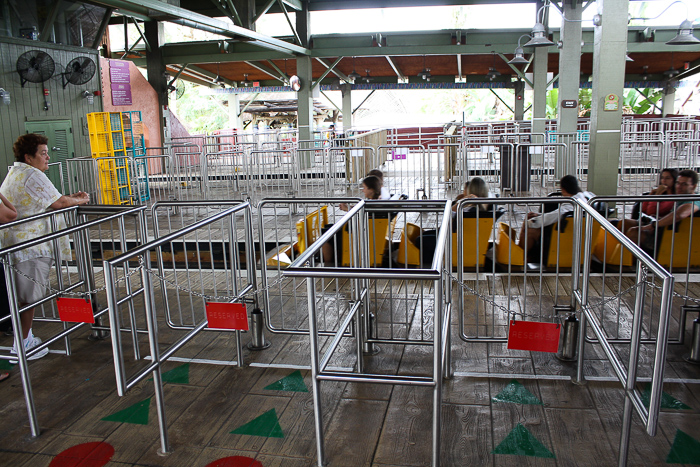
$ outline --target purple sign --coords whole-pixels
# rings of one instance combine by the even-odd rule
[[[129,62],[111,61],[109,62],[110,70],[110,81],[113,83],[130,83],[130,79]]]
[[[112,104],[116,106],[123,105],[132,105],[132,97],[131,88],[130,84],[117,84],[111,83]]]

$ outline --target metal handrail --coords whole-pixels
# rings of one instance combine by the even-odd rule
[[[592,243],[592,222],[587,223],[584,249],[585,255],[582,292],[573,291],[582,308],[582,317],[579,338],[577,380],[583,381],[583,370],[585,326],[587,320],[591,322],[591,326],[625,390],[625,400],[619,462],[620,467],[626,465],[630,437],[632,408],[634,408],[646,426],[647,433],[652,436],[656,434],[658,418],[660,409],[672,294],[674,279],[672,275],[662,267],[637,245],[629,239],[591,206],[578,200],[574,200],[586,214],[599,223],[605,231],[611,234],[638,259],[637,274],[637,283],[644,285],[644,281],[642,265],[649,269],[663,281],[661,304],[649,408],[645,408],[636,385],[644,298],[644,288],[637,293],[633,318],[628,368],[626,371],[611,344],[607,342],[604,331],[597,322],[588,305],[588,294],[589,284],[587,280],[590,274],[591,264],[590,258]],[[590,202],[596,202],[595,197]]]

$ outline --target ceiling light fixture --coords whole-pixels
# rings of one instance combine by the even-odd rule
[[[425,55],[423,56],[424,60],[424,67],[422,71],[418,73],[418,77],[429,82],[432,76],[429,69],[426,66],[426,59]]]
[[[696,38],[693,34],[693,23],[686,19],[681,24],[678,31],[677,35],[672,39],[665,44],[669,45],[695,45],[700,44],[700,40]]]
[[[249,82],[248,81],[248,74],[244,74],[244,79],[245,80],[241,81],[241,86],[244,87],[250,87],[251,83]]]
[[[682,21],[678,29],[677,36],[665,43],[668,45],[695,45],[700,44],[700,40],[693,35],[693,22],[688,19],[688,8],[684,1],[676,0],[669,5],[660,13],[656,17],[648,18],[638,17],[640,18],[630,18],[630,20],[639,20],[643,21],[657,19],[675,4],[681,4],[685,7],[686,13],[686,19]]]
[[[486,76],[492,81],[497,77],[501,76],[501,73],[497,70],[495,66],[496,64],[496,55],[494,52],[493,57],[493,66],[489,67],[489,71],[487,72]]]
[[[524,51],[520,43],[521,39],[525,37],[531,38],[531,36],[524,34],[519,37],[518,41],[518,45],[515,50],[515,57],[508,62],[508,64],[526,64],[530,62],[524,58]]]
[[[680,71],[675,69],[674,64],[674,55],[675,54],[671,53],[671,65],[670,69],[663,72],[663,73],[668,79],[672,79],[677,75],[681,72]]]
[[[354,56],[352,57],[353,61],[353,71],[347,76],[354,82],[358,81],[357,80],[362,78],[362,76],[358,73],[356,72],[355,67],[355,58]]]
[[[544,9],[548,5],[543,5],[538,11],[536,17],[537,21],[533,27],[530,36],[531,37],[530,41],[523,45],[523,47],[545,47],[554,45],[555,44],[546,37],[546,30],[543,24],[544,20],[540,21],[540,13],[544,11]],[[544,16],[542,13],[542,18]]]
[[[368,69],[366,69],[366,76],[362,79],[367,83],[371,82],[372,78],[370,75],[370,70]]]
[[[224,83],[224,79],[221,77],[219,69],[219,63],[217,63],[217,74],[215,78],[213,79],[213,83],[217,85],[222,85],[220,84]]]

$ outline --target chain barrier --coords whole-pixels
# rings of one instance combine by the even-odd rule
[[[67,296],[87,299],[92,295],[105,291],[107,287],[106,285],[92,290],[87,291],[75,292],[52,288],[50,284],[45,284],[40,282],[21,271],[11,264],[4,258],[0,258],[0,264],[4,266],[7,265],[17,274],[34,283],[42,288],[47,289],[50,293],[59,295],[60,296]],[[137,267],[124,276],[116,280],[115,283],[117,284],[130,278],[141,270],[141,266]]]
[[[700,299],[698,299],[685,295],[682,294],[675,291],[672,291],[672,296],[676,298],[678,298],[695,303],[696,305],[700,306]],[[659,286],[655,284],[650,284],[652,288],[653,288],[661,292],[663,289]]]
[[[532,318],[550,320],[561,320],[561,313],[546,316],[530,314],[523,312],[514,311],[504,306],[499,304],[493,299],[486,295],[480,293],[476,290],[460,280],[450,271],[445,268],[444,272],[447,273],[454,283],[456,283],[463,289],[476,296],[483,301],[504,312],[509,318],[519,316],[523,318]],[[587,308],[592,310],[598,308],[602,308],[611,302],[619,299],[633,290],[638,289],[641,285],[646,284],[654,288],[661,289],[647,280],[647,272],[644,268],[644,277],[642,281],[633,285],[613,296],[598,303],[592,305],[588,305]],[[572,311],[578,315],[581,311]],[[614,309],[613,314],[617,313]],[[696,302],[700,303],[700,299]]]

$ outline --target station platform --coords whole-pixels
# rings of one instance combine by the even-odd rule
[[[214,332],[202,333],[162,367],[171,454],[161,456],[153,384],[145,379],[122,398],[116,394],[111,340],[89,340],[87,332],[72,337],[73,354],[67,358],[56,345],[47,357],[29,363],[42,435],[31,438],[18,370],[0,361],[11,377],[0,384],[0,399],[4,402],[0,414],[0,466],[194,466],[299,467],[316,465],[315,437],[307,336],[266,334],[271,346],[263,351],[244,350],[245,367],[235,367],[234,335]],[[526,466],[616,466],[624,394],[599,346],[588,345],[584,385],[573,384],[574,364],[557,360],[553,354],[507,350],[505,344],[466,344],[456,338],[452,340],[455,376],[443,384],[441,466]],[[431,465],[431,389],[418,387],[322,382],[327,465],[349,467],[390,467]],[[667,360],[663,400],[658,435],[649,437],[634,414],[628,466],[699,465],[700,457],[700,368],[682,360],[687,347],[670,345]],[[364,357],[368,369],[390,374],[431,372],[430,352],[422,346],[380,345],[378,354]],[[176,333],[163,328],[161,338],[164,343],[176,340]],[[350,364],[341,354],[332,364],[339,367]],[[11,337],[1,337],[0,346],[11,346]],[[36,324],[35,333],[41,337],[45,323]],[[210,363],[193,362],[202,358]]]

